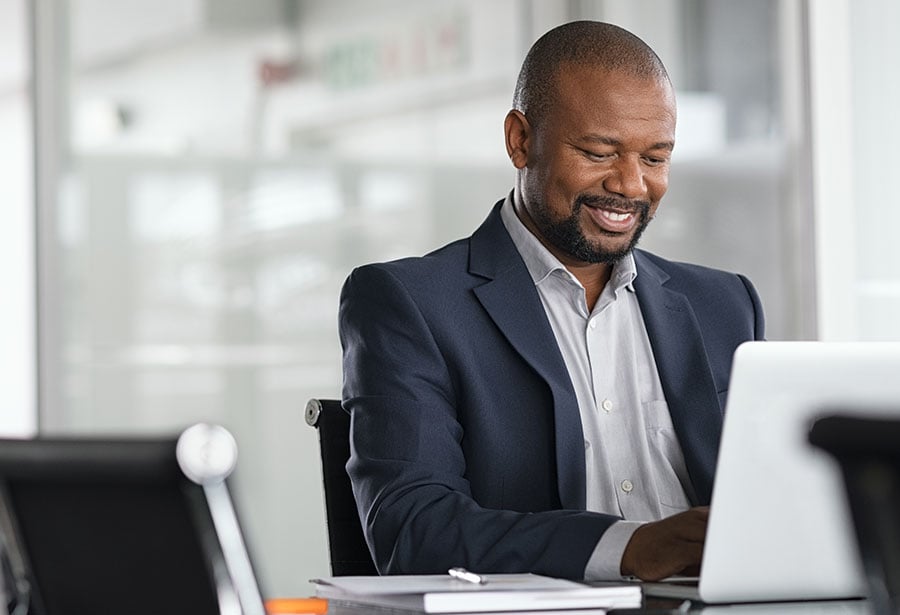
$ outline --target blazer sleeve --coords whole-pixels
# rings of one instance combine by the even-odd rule
[[[464,566],[478,572],[531,572],[569,578],[582,578],[586,563],[603,532],[619,518],[585,511],[559,510],[524,512],[483,508],[475,500],[466,476],[467,466],[461,443],[465,431],[456,408],[457,401],[450,370],[430,324],[411,293],[386,265],[370,265],[353,271],[341,293],[339,324],[344,374],[343,405],[351,414],[351,455],[347,466],[368,545],[380,574],[417,573],[444,573],[451,566]]]

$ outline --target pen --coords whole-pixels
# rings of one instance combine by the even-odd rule
[[[459,567],[448,569],[448,574],[452,577],[459,580],[475,584],[486,584],[487,580],[483,576],[466,570],[466,569]]]

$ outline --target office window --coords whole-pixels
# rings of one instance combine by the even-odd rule
[[[657,49],[670,68],[680,99],[680,123],[671,190],[644,243],[663,254],[743,271],[756,281],[769,309],[770,337],[806,336],[805,278],[795,248],[804,245],[798,163],[793,94],[786,74],[797,35],[781,3],[730,0],[614,1],[460,0],[430,4],[408,0],[257,0],[52,0],[54,10],[37,24],[58,49],[42,67],[60,88],[42,119],[57,128],[44,178],[51,197],[42,202],[43,341],[41,430],[47,433],[163,432],[200,420],[220,422],[235,432],[241,451],[235,491],[266,588],[273,594],[307,593],[306,579],[328,570],[317,438],[301,417],[308,397],[340,397],[341,374],[336,312],[340,285],[354,265],[425,252],[471,232],[511,186],[514,175],[504,150],[502,127],[520,62],[536,36],[560,22],[581,18],[607,19],[632,29]]]
[[[892,191],[888,168],[892,146],[900,130],[892,117],[900,99],[900,77],[885,67],[895,66],[900,50],[892,31],[900,15],[900,6],[889,0],[872,0],[864,3],[837,0],[827,3],[809,3],[807,7],[810,44],[811,125],[813,133],[814,187],[816,206],[815,225],[817,248],[818,337],[827,340],[900,341],[900,322],[896,317],[900,304],[900,247],[894,237],[898,221],[897,195]]]
[[[36,428],[35,262],[33,194],[34,179],[31,98],[30,94],[31,68],[28,59],[29,3],[24,0],[0,0],[0,138],[0,206],[2,210],[0,228],[0,285],[3,295],[0,323],[0,399],[4,408],[0,415],[0,434],[12,436],[33,434]]]
[[[849,289],[854,298],[854,313],[846,315],[853,321],[852,336],[864,340],[882,341],[887,340],[900,341],[900,245],[895,238],[900,224],[900,196],[890,185],[884,163],[890,159],[894,145],[900,137],[900,127],[894,118],[896,109],[900,103],[900,74],[884,67],[895,66],[900,57],[900,43],[895,35],[895,25],[900,22],[900,6],[895,2],[880,0],[875,2],[850,3],[850,64],[852,68],[850,85],[853,137],[849,150],[853,152],[852,176],[852,193],[853,241],[855,245],[853,286]],[[848,215],[846,211],[836,216]]]

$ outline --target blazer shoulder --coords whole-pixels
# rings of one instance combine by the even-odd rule
[[[763,339],[765,328],[764,310],[759,294],[751,281],[745,275],[699,265],[668,260],[644,251],[634,251],[638,269],[638,277],[649,276],[656,279],[659,285],[684,295],[690,301],[697,313],[709,314],[717,319],[727,314],[742,313],[754,321],[754,339]]]
[[[733,284],[739,280],[747,280],[745,276],[740,274],[706,266],[691,263],[669,260],[652,253],[636,249],[635,254],[639,273],[647,273],[659,278],[660,282],[667,282],[671,285],[682,285]]]
[[[409,288],[439,285],[466,273],[468,267],[469,237],[455,241],[422,256],[406,257],[389,261],[369,263],[354,268],[347,281],[356,280],[383,280],[387,277]]]

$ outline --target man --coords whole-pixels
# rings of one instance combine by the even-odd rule
[[[472,235],[423,257],[357,268],[347,280],[341,298],[340,321],[344,360],[344,406],[352,415],[352,452],[348,467],[370,549],[381,573],[439,573],[458,565],[479,572],[532,572],[569,578],[616,579],[631,575],[650,580],[696,569],[700,561],[732,353],[741,342],[764,337],[760,300],[749,281],[741,276],[669,261],[633,248],[666,192],[676,113],[673,88],[661,61],[642,40],[614,25],[578,21],[553,29],[536,42],[525,59],[505,124],[506,148],[518,175],[513,191]]]

